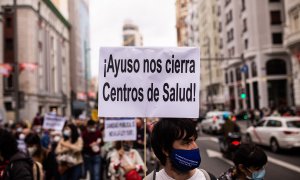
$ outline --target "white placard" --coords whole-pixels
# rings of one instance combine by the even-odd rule
[[[99,88],[98,117],[175,117],[198,118],[199,114],[200,67],[200,52],[199,48],[186,47],[168,48],[123,47],[113,47],[109,48],[100,48],[99,77]]]
[[[56,131],[62,131],[63,128],[66,120],[65,117],[58,116],[55,114],[53,113],[49,113],[51,114],[46,114],[44,117],[43,128],[46,129],[52,129]]]
[[[104,122],[105,126],[104,133],[105,131],[104,140],[105,142],[114,141],[124,141],[128,140],[132,141],[136,140],[136,123],[134,119],[117,119],[107,120],[107,118]]]

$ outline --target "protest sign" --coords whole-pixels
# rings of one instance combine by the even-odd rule
[[[158,48],[124,47],[117,47],[113,48],[100,48],[99,77],[98,117],[178,117],[197,118],[199,113],[200,66],[200,52],[199,48],[184,47],[176,48]]]
[[[52,129],[56,131],[62,131],[63,128],[66,120],[65,117],[57,116],[57,115],[53,113],[49,113],[44,116],[44,120],[43,127],[45,129]]]
[[[107,120],[107,118],[104,122],[105,126],[105,131],[104,140],[105,142],[112,141],[132,140],[132,141],[136,140],[136,124],[134,119],[115,119]]]

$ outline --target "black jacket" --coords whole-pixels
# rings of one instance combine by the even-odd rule
[[[4,173],[4,180],[33,180],[33,160],[27,155],[21,152],[19,152],[10,158],[9,163]]]

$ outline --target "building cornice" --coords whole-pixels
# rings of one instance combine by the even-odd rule
[[[71,28],[71,24],[68,22],[60,12],[51,1],[52,0],[43,0],[43,1],[51,10],[58,18],[62,23],[70,29]]]

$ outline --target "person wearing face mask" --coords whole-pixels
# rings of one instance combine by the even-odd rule
[[[81,172],[83,160],[82,156],[83,142],[82,138],[80,137],[79,132],[76,126],[72,124],[69,124],[64,128],[63,133],[63,137],[59,142],[57,146],[55,151],[57,155],[56,160],[57,158],[59,172],[61,175],[61,180],[68,180],[70,179],[75,180],[79,180],[81,176]]]
[[[245,180],[249,179],[258,180],[263,180],[265,176],[266,171],[265,170],[265,166],[267,162],[267,156],[264,151],[260,148],[253,144],[241,144],[240,146],[234,154],[233,161],[235,166],[229,169],[221,175],[218,179],[219,180]]]
[[[4,171],[1,172],[0,177],[1,180],[33,180],[33,172],[32,174],[33,166],[33,162],[31,158],[26,154],[22,152],[18,149],[16,140],[14,136],[6,130],[0,129],[0,159],[6,163],[0,165],[4,166]]]
[[[100,154],[101,146],[103,143],[101,131],[97,128],[96,122],[90,119],[87,123],[87,129],[83,131],[82,136],[84,144],[83,150],[84,162],[85,171],[89,171],[90,173],[91,180],[99,180],[101,175],[101,158]],[[86,173],[87,172],[83,173],[86,174]]]
[[[175,180],[205,180],[216,179],[213,175],[202,169],[197,169],[200,165],[201,161],[200,151],[196,143],[196,139],[198,135],[194,122],[190,119],[169,118],[161,119],[154,125],[151,136],[151,145],[155,155],[159,160],[163,167],[158,173],[155,170],[145,177],[145,180],[150,180],[154,179],[159,180]]]
[[[115,144],[115,149],[112,153],[110,157],[109,171],[112,175],[112,180],[117,179],[121,180],[128,179],[132,179],[136,180],[141,179],[141,176],[138,174],[141,173],[145,170],[146,171],[147,169],[138,151],[133,148],[133,142],[131,141],[117,141]]]

